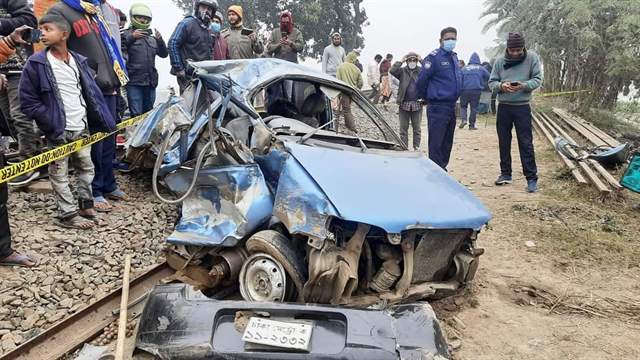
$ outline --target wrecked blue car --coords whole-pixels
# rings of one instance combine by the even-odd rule
[[[176,277],[215,298],[238,290],[246,301],[297,302],[359,306],[396,303],[451,295],[474,278],[483,249],[476,248],[476,238],[491,216],[480,200],[421,153],[409,151],[376,108],[359,91],[334,78],[299,65],[273,59],[250,60],[204,62],[193,64],[198,76],[189,89],[156,108],[128,141],[127,157],[132,167],[153,168],[154,189],[161,199],[181,205],[182,216],[168,240],[167,261],[177,271]],[[350,96],[357,119],[357,133],[346,129],[342,123],[339,97]]]

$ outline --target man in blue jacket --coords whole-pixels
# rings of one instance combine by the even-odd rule
[[[479,103],[482,91],[487,85],[490,74],[481,64],[478,54],[474,52],[471,56],[469,63],[462,70],[462,90],[460,100],[461,112],[460,110],[461,122],[459,126],[461,129],[465,127],[468,121],[470,130],[477,130],[476,126],[476,117]],[[467,111],[470,106],[470,111],[467,118]]]
[[[187,88],[190,83],[193,76],[192,70],[188,65],[188,60],[196,62],[198,61],[213,60],[213,51],[215,43],[214,37],[209,27],[214,16],[218,8],[218,3],[214,0],[196,0],[194,3],[194,15],[185,17],[177,26],[169,40],[169,51],[171,66],[171,73],[176,76],[180,89],[181,94]]]
[[[453,145],[453,141],[456,123],[456,117],[455,113],[456,103],[461,91],[461,75],[457,55],[454,51],[457,39],[457,29],[449,27],[442,30],[440,36],[440,47],[429,54],[422,62],[423,66],[417,82],[417,87],[421,93],[421,98],[427,101],[428,137],[429,158],[446,171]]]

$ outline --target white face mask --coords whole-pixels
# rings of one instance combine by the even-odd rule
[[[417,67],[417,62],[408,62],[408,68],[413,70],[414,69]]]

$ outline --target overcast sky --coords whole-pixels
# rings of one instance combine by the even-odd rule
[[[484,0],[364,0],[363,5],[368,14],[370,25],[364,28],[365,46],[360,60],[365,66],[378,53],[393,53],[397,60],[410,51],[414,51],[424,56],[439,46],[438,41],[440,30],[446,26],[457,27],[459,39],[456,51],[465,62],[475,50],[484,61],[484,49],[494,45],[495,30],[482,35],[482,30],[485,20],[480,20],[479,16],[483,9]],[[112,5],[123,10],[127,14],[132,3],[143,2],[150,6],[154,15],[152,26],[159,30],[167,41],[182,16],[182,12],[169,0],[109,0]],[[159,60],[160,83],[159,87],[164,88],[176,82],[169,74],[169,59]],[[308,65],[319,68],[315,61],[310,61]]]

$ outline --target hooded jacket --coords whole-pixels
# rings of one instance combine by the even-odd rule
[[[478,54],[474,52],[470,57],[469,64],[464,67],[461,72],[462,76],[462,90],[472,90],[479,91],[483,90],[486,86],[489,79],[490,73],[481,65],[480,60]]]
[[[145,36],[139,39],[135,39],[133,35],[135,29],[129,28],[124,31],[122,38],[122,50],[123,56],[126,56],[127,60],[126,64],[129,77],[128,85],[139,86],[146,86],[157,87],[158,83],[158,72],[155,65],[156,56],[165,59],[168,55],[167,47],[163,39],[158,40],[153,36]]]
[[[346,57],[345,62],[338,67],[336,75],[337,79],[343,81],[348,84],[357,89],[361,89],[363,85],[363,81],[361,72],[358,67],[356,67],[355,63],[357,59],[357,54],[354,52],[350,52]]]
[[[66,126],[66,117],[63,103],[52,68],[46,57],[46,50],[35,54],[28,59],[23,71],[20,84],[20,100],[22,112],[27,116],[34,119],[39,127],[48,139],[56,143],[64,142],[63,137]],[[70,50],[70,56],[73,56],[78,67],[82,93],[86,106],[89,131],[93,133],[101,131],[109,132],[115,130],[116,122],[99,88],[94,79],[86,58]]]
[[[97,24],[91,20],[89,20],[81,13],[63,2],[58,2],[49,9],[48,14],[56,15],[62,17],[70,24],[71,32],[67,44],[69,49],[87,58],[88,64],[97,74],[95,80],[104,95],[112,95],[121,87],[120,82],[113,68],[111,57],[110,57],[101,37]]]
[[[274,29],[271,33],[270,39],[266,49],[268,56],[296,63],[298,63],[298,53],[302,51],[304,48],[305,43],[302,34],[298,29],[294,27],[293,16],[288,13],[283,13],[280,18],[282,21],[282,17],[289,16],[290,20],[290,32],[288,33],[279,28]],[[285,36],[287,36],[288,40],[293,43],[290,45],[281,45],[280,40]]]
[[[186,71],[188,67],[187,60],[198,61],[212,60],[215,39],[210,29],[200,20],[193,16],[187,16],[179,23],[170,38],[168,44],[169,55],[172,68],[171,73],[174,75],[181,71]]]
[[[399,80],[399,83],[397,99],[397,103],[401,105],[405,100],[405,96],[409,87],[412,82],[417,82],[421,69],[418,65],[415,69],[411,69],[407,66],[402,67],[403,63],[399,61],[394,63],[394,64],[389,71],[390,74]]]
[[[26,0],[0,0],[0,36],[8,36],[17,28],[23,25],[27,25],[33,28],[37,28],[37,21]],[[21,71],[26,60],[33,50],[31,46],[20,46],[15,54],[13,54],[4,62],[0,64],[0,72],[5,73],[12,71]]]

